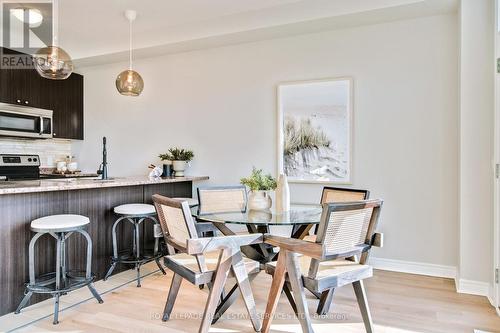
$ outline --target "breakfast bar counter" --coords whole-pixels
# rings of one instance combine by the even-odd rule
[[[53,179],[29,181],[16,181],[0,182],[0,254],[0,266],[2,270],[0,277],[0,315],[14,311],[23,297],[24,283],[28,281],[28,246],[33,234],[30,228],[31,221],[44,216],[62,214],[76,214],[86,216],[91,220],[87,230],[93,242],[92,250],[92,272],[96,275],[96,279],[102,279],[110,265],[112,253],[112,226],[117,217],[112,208],[123,204],[140,203],[152,204],[152,194],[159,194],[170,197],[191,197],[193,182],[208,180],[206,176],[192,177],[166,178],[131,177],[117,178],[105,181],[96,179]],[[49,236],[42,236],[35,247],[37,261],[34,267],[37,275],[52,271],[55,266],[56,254],[55,241]],[[85,249],[85,239],[78,234],[69,238],[67,244],[67,258],[73,269],[84,270],[85,260],[81,255]],[[128,222],[117,233],[119,250],[126,252],[130,246],[133,232]],[[141,225],[141,244],[147,246],[155,241],[151,224]],[[32,304],[47,298],[47,296],[37,295],[32,297]],[[130,267],[124,265],[116,268],[115,273]]]
[[[51,179],[11,181],[0,182],[0,195],[6,194],[29,193],[73,190],[102,188],[145,185],[166,184],[177,183],[181,183],[206,180],[210,177],[204,176],[170,177],[164,178],[152,178],[144,176],[137,176],[133,177],[120,177],[103,180],[99,178],[73,178]]]

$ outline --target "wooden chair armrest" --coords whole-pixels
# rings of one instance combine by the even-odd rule
[[[383,247],[384,237],[383,233],[375,232],[372,237],[372,240],[371,245],[375,247],[379,247],[379,248]]]
[[[362,253],[369,250],[372,246],[368,244],[358,246],[333,254],[324,254],[322,245],[317,243],[310,242],[298,239],[277,236],[266,234],[264,237],[264,242],[271,245],[279,247],[286,250],[304,255],[315,259],[324,260],[330,260],[342,258],[346,258],[361,254]]]
[[[239,250],[241,246],[243,246],[255,244],[259,244],[263,242],[263,234],[247,234],[245,235],[236,235],[216,237],[210,237],[194,239],[187,239],[186,244],[187,254],[194,255],[210,252],[227,248],[230,248]]]
[[[267,234],[264,237],[264,242],[271,245],[276,246],[289,251],[305,255],[320,260],[324,258],[322,246],[320,244],[298,239],[293,238],[289,238]]]

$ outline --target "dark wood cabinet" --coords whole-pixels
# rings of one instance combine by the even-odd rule
[[[83,140],[83,128],[84,124],[83,105],[83,76],[73,72],[67,80],[52,80],[43,78],[38,74],[34,68],[28,69],[18,69],[0,68],[0,102],[34,107],[53,110],[53,132],[54,138],[75,139]]]
[[[41,107],[41,102],[40,95],[37,90],[37,86],[40,85],[40,81],[34,76],[37,74],[34,70],[24,69],[2,69],[0,73],[1,86],[0,93],[0,100],[5,103],[16,104],[28,106]]]
[[[83,139],[83,126],[84,122],[83,105],[83,76],[74,72],[68,79],[64,80],[53,81],[50,86],[51,90],[50,94],[51,108],[53,112],[54,123],[53,134],[55,138]]]

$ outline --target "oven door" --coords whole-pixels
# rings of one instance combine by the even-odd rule
[[[52,138],[52,129],[53,125],[52,120],[52,111],[32,108],[23,108],[15,106],[4,106],[0,105],[0,135],[14,137],[39,138],[45,139]]]

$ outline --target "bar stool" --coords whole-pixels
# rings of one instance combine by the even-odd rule
[[[54,308],[54,315],[53,324],[58,324],[59,302],[60,295],[65,294],[76,289],[87,286],[99,303],[103,303],[103,301],[94,287],[92,283],[95,277],[91,272],[92,246],[92,241],[89,234],[85,230],[86,226],[90,223],[89,218],[84,216],[67,214],[63,215],[55,215],[43,217],[32,221],[30,225],[32,231],[36,233],[29,243],[29,282],[26,286],[25,296],[14,313],[19,314],[21,310],[28,302],[34,293],[47,294],[51,294],[55,297]],[[34,246],[36,242],[44,234],[49,234],[57,240],[56,251],[56,271],[51,273],[45,274],[35,278]],[[87,244],[87,254],[85,275],[82,276],[83,271],[67,271],[66,245],[66,241],[72,233],[80,233],[86,238]]]
[[[159,260],[163,255],[162,251],[159,251],[159,239],[163,236],[156,217],[156,211],[154,206],[149,204],[138,204],[126,204],[115,207],[113,212],[120,217],[114,223],[112,229],[113,251],[112,263],[103,280],[107,280],[112,273],[118,263],[133,264],[137,272],[137,287],[141,287],[140,274],[140,266],[150,261],[154,260],[161,271],[165,276],[166,273]],[[132,255],[128,254],[119,256],[116,232],[117,226],[121,221],[129,221],[133,226],[133,248]],[[149,220],[153,222],[155,231],[154,233],[155,239],[153,253],[152,255],[141,254],[140,247],[140,236],[139,227],[144,220]]]

